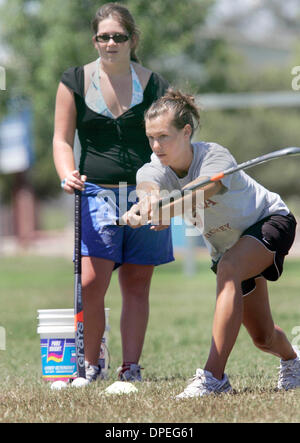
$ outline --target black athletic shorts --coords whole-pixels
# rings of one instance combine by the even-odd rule
[[[260,274],[242,282],[242,289],[243,295],[247,295],[254,290],[256,286],[255,279],[261,277],[271,281],[276,281],[280,276],[282,274],[285,255],[287,255],[293,243],[295,236],[295,232],[297,223],[292,213],[285,216],[281,215],[271,215],[261,220],[248,228],[242,233],[241,237],[248,236],[256,238],[259,241],[269,250],[274,253],[274,263]],[[218,262],[213,262],[211,269],[216,273]]]

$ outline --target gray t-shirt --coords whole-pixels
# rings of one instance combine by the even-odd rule
[[[213,259],[218,260],[224,252],[230,248],[240,237],[243,231],[258,221],[272,214],[288,215],[289,210],[278,194],[269,191],[253,179],[243,171],[239,171],[225,177],[221,180],[224,187],[222,192],[205,201],[204,210],[204,222],[203,237]],[[184,178],[179,178],[170,167],[162,165],[157,156],[153,153],[150,161],[137,171],[137,184],[144,182],[154,182],[159,185],[161,190],[166,190],[170,192],[177,189],[181,189],[190,182],[200,177],[210,177],[236,165],[236,161],[227,149],[215,143],[203,142],[192,143],[193,151],[193,159],[188,172]]]

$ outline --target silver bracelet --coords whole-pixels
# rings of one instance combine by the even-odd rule
[[[61,182],[61,188],[65,188],[64,187],[67,181],[67,178],[64,178]]]

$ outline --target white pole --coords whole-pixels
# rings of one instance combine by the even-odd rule
[[[188,276],[192,276],[195,275],[196,271],[196,254],[197,236],[189,235],[185,235],[185,246],[184,267],[184,274]]]

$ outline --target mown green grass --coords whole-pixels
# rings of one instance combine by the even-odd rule
[[[48,384],[41,380],[41,368],[39,338],[37,331],[37,309],[68,308],[73,307],[73,263],[62,258],[14,257],[0,260],[0,286],[1,300],[0,325],[6,329],[6,351],[0,351],[0,422],[79,422],[126,423],[271,422],[300,422],[300,390],[285,392],[276,392],[277,376],[279,362],[277,358],[263,353],[255,348],[243,327],[226,369],[235,391],[234,395],[177,401],[173,397],[182,390],[197,368],[204,365],[209,349],[211,337],[211,326],[215,300],[215,276],[209,269],[209,259],[205,257],[198,261],[197,274],[191,278],[182,273],[182,265],[180,261],[157,268],[152,282],[150,319],[142,359],[144,383],[138,385],[138,393],[127,396],[106,397],[102,393],[105,388],[116,380],[116,370],[121,362],[119,323],[121,301],[116,274],[114,275],[107,295],[106,306],[110,308],[110,320],[109,347],[111,358],[109,379],[83,389],[55,392],[50,390]],[[285,331],[290,340],[297,341],[297,336],[292,333],[294,326],[300,326],[299,292],[300,282],[300,260],[287,259],[285,271],[279,282],[270,284],[271,302],[274,319]]]

